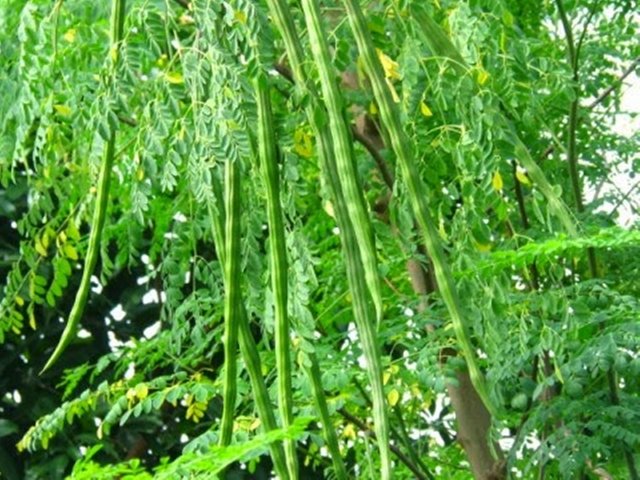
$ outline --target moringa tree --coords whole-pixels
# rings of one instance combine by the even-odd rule
[[[210,0],[6,1],[0,8],[2,63],[0,67],[0,270],[6,279],[0,299],[1,402],[0,407],[0,473],[10,479],[45,478],[317,478],[638,478],[640,357],[637,206],[638,135],[625,103],[626,86],[639,64],[637,1],[534,2],[498,1]]]

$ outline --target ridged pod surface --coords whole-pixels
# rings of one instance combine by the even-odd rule
[[[116,133],[112,128],[106,143],[97,183],[95,205],[90,230],[90,236],[81,279],[65,328],[57,345],[41,372],[42,373],[49,369],[60,357],[64,351],[75,337],[79,323],[83,315],[91,285],[91,279],[99,256],[102,233],[105,221],[108,203],[111,172],[115,157]],[[111,18],[111,36],[109,52],[111,59],[111,72],[109,81],[114,85],[116,81],[115,74],[119,58],[119,48],[123,38],[126,2],[125,0],[113,0]]]
[[[384,480],[391,478],[389,439],[389,426],[382,377],[382,370],[380,354],[375,334],[375,311],[371,306],[370,293],[365,281],[365,272],[360,256],[360,252],[340,182],[332,145],[333,139],[326,124],[320,122],[326,117],[326,113],[303,67],[303,58],[302,47],[295,29],[293,19],[286,2],[282,0],[266,0],[270,13],[278,30],[283,38],[288,57],[299,91],[308,96],[307,115],[310,124],[315,134],[322,171],[333,200],[337,223],[340,230],[350,290],[353,298],[354,314],[361,344],[366,360],[366,370],[372,392],[374,426],[381,458],[380,478]]]
[[[262,373],[262,368],[257,346],[250,331],[247,314],[242,302],[239,314],[239,342],[241,354],[248,372],[257,409],[265,432],[277,429],[277,425],[268,392]],[[211,219],[212,233],[216,250],[219,254],[220,263],[224,264],[226,257],[224,246],[224,212],[217,213],[209,205],[209,215]],[[280,443],[274,442],[269,445],[270,452],[276,473],[281,479],[289,479],[283,448]],[[213,175],[213,192],[218,204],[221,204],[222,196],[222,188]]]
[[[343,101],[336,80],[337,74],[331,62],[326,38],[327,34],[322,24],[320,10],[316,0],[301,0],[309,35],[311,51],[319,74],[323,102],[327,108],[329,128],[340,183],[345,197],[347,209],[352,221],[359,251],[365,272],[366,282],[375,305],[378,324],[382,317],[382,300],[372,228],[361,186],[358,178],[353,148],[353,141],[345,115]]]
[[[224,372],[223,395],[223,409],[221,423],[219,445],[229,445],[232,436],[235,413],[235,405],[237,394],[237,360],[239,315],[242,302],[241,296],[240,257],[241,234],[240,225],[241,216],[240,203],[241,174],[238,159],[226,159],[225,166],[225,192],[224,201],[225,205],[224,240],[224,253],[223,269],[225,293],[224,298]]]
[[[433,265],[440,292],[448,310],[459,346],[466,361],[473,384],[486,407],[494,415],[496,410],[489,398],[483,376],[477,364],[476,356],[471,342],[465,316],[458,296],[456,287],[441,245],[435,223],[429,212],[426,191],[414,158],[413,143],[403,130],[399,110],[394,102],[384,77],[384,73],[371,39],[363,13],[356,0],[343,0],[364,68],[370,80],[382,121],[387,131],[392,148],[398,160],[408,192],[411,204],[425,244]]]
[[[291,380],[290,325],[288,314],[288,285],[285,230],[280,197],[280,185],[276,141],[271,108],[270,92],[267,80],[263,75],[258,75],[253,81],[256,98],[258,117],[258,154],[261,171],[267,194],[267,212],[269,232],[269,250],[271,285],[274,301],[275,333],[275,345],[279,410],[283,426],[288,428],[293,422],[293,400]],[[295,441],[289,440],[284,443],[288,471],[292,479],[298,479],[298,466]]]

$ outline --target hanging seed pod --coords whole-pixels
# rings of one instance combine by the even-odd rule
[[[275,333],[275,344],[279,411],[283,426],[288,428],[293,422],[293,399],[291,383],[290,324],[288,316],[288,281],[287,274],[286,241],[282,209],[280,201],[280,188],[275,134],[271,109],[270,93],[267,80],[262,74],[254,79],[258,116],[258,152],[260,167],[267,193],[267,205],[269,233],[269,248],[271,283],[274,299]],[[288,439],[285,443],[285,453],[289,474],[292,479],[298,478],[298,466],[295,442]]]
[[[424,243],[431,258],[441,295],[449,312],[456,337],[465,360],[474,386],[489,412],[495,414],[496,410],[489,398],[483,376],[478,366],[474,349],[471,343],[465,316],[458,297],[455,285],[442,248],[435,223],[430,214],[426,199],[425,189],[414,159],[413,143],[408,137],[402,127],[399,110],[393,100],[384,76],[383,70],[372,43],[371,36],[367,29],[366,21],[358,3],[354,0],[343,0],[351,28],[354,34],[365,70],[370,80],[381,118],[389,137],[392,148],[399,162],[414,213],[422,233]]]
[[[115,157],[116,133],[112,127],[106,143],[102,162],[100,167],[94,211],[90,229],[90,234],[87,253],[85,258],[81,281],[63,333],[54,351],[40,373],[45,372],[58,360],[67,347],[75,337],[78,326],[84,312],[90,289],[92,276],[94,272],[100,250],[101,238],[107,211],[111,173]],[[113,0],[111,18],[111,38],[109,51],[111,56],[111,72],[110,81],[115,84],[115,72],[119,58],[119,50],[123,37],[126,0]]]

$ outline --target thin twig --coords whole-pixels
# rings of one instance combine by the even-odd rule
[[[586,108],[592,109],[604,101],[630,74],[634,72],[636,68],[640,63],[640,56],[635,59],[623,73],[607,88],[592,102]]]
[[[397,446],[393,444],[389,446],[390,449],[402,463],[404,463],[419,480],[432,480],[436,478],[429,472],[424,472],[407,457]],[[367,424],[357,417],[351,414],[343,408],[342,408],[337,411],[341,416],[358,427],[358,428],[369,436],[375,439],[376,435]]]
[[[575,56],[576,54],[576,62],[577,64],[580,54],[581,48],[587,33],[588,27],[596,12],[598,6],[600,2],[599,1],[595,1],[584,24],[582,32],[576,45]]]

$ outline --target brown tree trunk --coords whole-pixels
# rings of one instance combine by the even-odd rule
[[[493,444],[493,452],[490,443],[491,417],[472,384],[467,370],[457,372],[458,385],[448,384],[447,391],[457,420],[457,438],[466,454],[475,480],[499,480],[505,478],[504,464],[501,450],[497,444]],[[434,291],[436,287],[435,281],[426,269],[415,259],[411,259],[406,263],[414,292],[420,296],[419,310],[423,312],[427,307],[426,295]],[[440,354],[440,362],[443,366],[449,357],[457,355],[454,349],[448,349]]]

